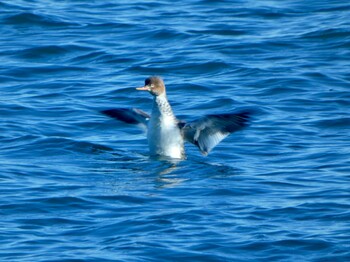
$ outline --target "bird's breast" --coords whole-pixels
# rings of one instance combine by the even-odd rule
[[[159,155],[166,156],[173,158],[184,158],[184,144],[181,132],[177,125],[177,120],[172,116],[165,116],[160,115],[160,116],[151,117],[148,128],[148,141],[151,154],[155,155]]]

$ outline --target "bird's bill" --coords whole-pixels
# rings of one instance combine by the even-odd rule
[[[136,90],[147,91],[149,91],[151,89],[147,86],[142,86],[144,87],[140,87],[136,88]]]

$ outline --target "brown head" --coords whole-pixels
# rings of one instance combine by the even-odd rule
[[[163,81],[160,77],[154,76],[150,77],[149,76],[146,80],[145,78],[145,84],[143,87],[135,88],[138,90],[148,91],[154,96],[158,96],[165,93],[165,86]]]

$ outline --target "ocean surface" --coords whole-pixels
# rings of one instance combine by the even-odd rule
[[[350,261],[350,4],[346,1],[266,0],[228,1],[190,0],[181,2],[144,0],[129,1],[95,0],[1,0],[0,8],[0,261],[282,261]],[[255,111],[249,127],[226,138],[205,158],[194,145],[186,145],[187,160],[174,162],[149,157],[145,131],[101,115],[100,110],[119,107],[135,107],[150,113],[152,98],[148,93],[135,91],[149,75],[161,75],[166,83],[168,96],[176,115],[183,120],[192,120],[206,114],[229,112],[249,108]]]

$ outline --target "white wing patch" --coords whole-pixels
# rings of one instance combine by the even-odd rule
[[[183,125],[182,130],[185,140],[194,144],[198,147],[203,155],[207,155],[211,150],[225,138],[230,134],[241,129],[246,126],[250,116],[250,112],[242,112],[234,114],[229,114],[209,115],[201,118],[196,121],[191,122]]]
[[[206,135],[204,134],[201,136],[196,140],[198,143],[200,150],[203,155],[208,155],[211,150],[225,138],[229,135],[229,133],[225,133],[217,132],[215,133]]]

